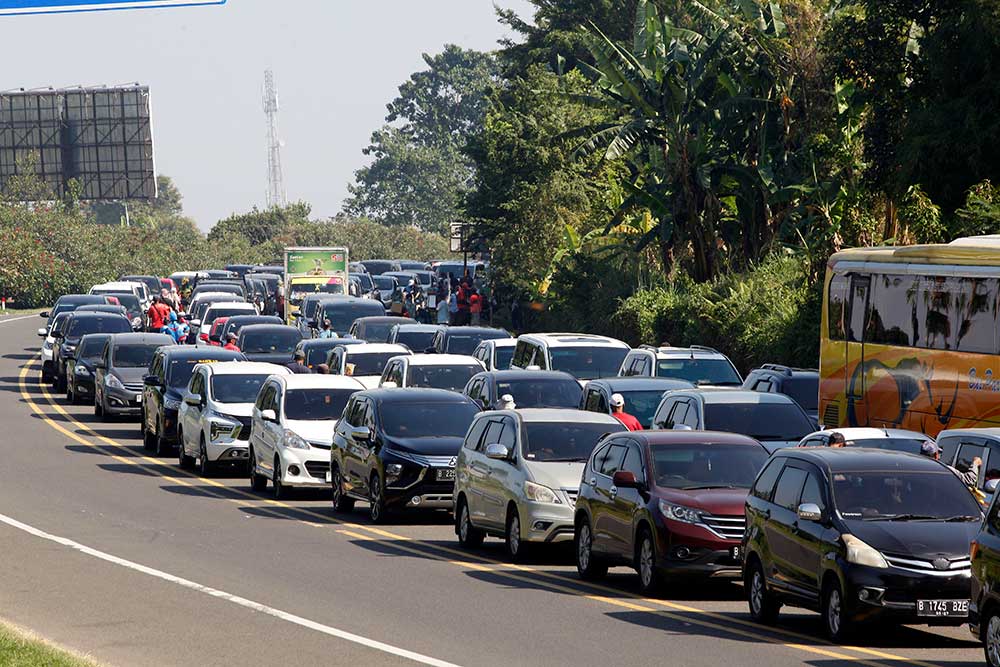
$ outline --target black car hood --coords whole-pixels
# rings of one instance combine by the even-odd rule
[[[390,449],[401,452],[429,456],[454,456],[458,454],[464,441],[464,437],[437,437],[415,438],[393,438],[385,437],[385,443]]]
[[[845,522],[851,533],[875,549],[891,554],[929,559],[936,557],[959,558],[969,555],[969,545],[977,533],[980,525],[979,521],[956,522],[952,523],[929,521],[901,521],[897,522],[849,520]]]
[[[119,378],[122,383],[142,383],[145,377],[148,373],[148,369],[141,367],[122,367],[112,369],[111,372]]]

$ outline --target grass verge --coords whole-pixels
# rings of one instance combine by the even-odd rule
[[[58,648],[48,643],[27,631],[0,621],[0,667],[98,667],[96,663]]]

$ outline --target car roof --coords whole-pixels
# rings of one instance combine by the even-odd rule
[[[593,385],[606,387],[611,393],[634,391],[669,391],[696,387],[690,382],[674,378],[630,376],[626,377],[613,377],[590,380],[585,387]]]
[[[307,339],[303,339],[299,344],[304,349],[315,347],[325,347],[331,349],[339,344],[343,344],[345,340],[354,340],[356,339],[333,338],[309,338]]]
[[[292,374],[289,369],[281,365],[263,362],[241,361],[224,361],[204,365],[212,375],[248,375],[253,374],[276,375],[281,375]]]
[[[535,340],[546,343],[550,347],[567,347],[600,346],[630,348],[627,344],[617,339],[593,334],[573,333],[535,333],[531,334],[524,334],[519,337],[528,340]]]
[[[884,471],[902,468],[920,472],[940,472],[947,469],[942,464],[927,456],[880,449],[852,448],[809,447],[780,449],[773,455],[808,461],[830,472],[841,472]]]
[[[491,345],[497,347],[515,347],[517,343],[517,338],[511,337],[507,338],[484,339],[476,346]]]
[[[766,450],[763,445],[753,438],[745,435],[727,432],[709,431],[675,430],[643,430],[629,433],[631,436],[652,446],[661,445],[719,444],[732,445],[745,445],[761,447]]]
[[[938,433],[937,438],[939,440],[943,437],[957,435],[963,435],[973,437],[979,436],[992,437],[1000,437],[1000,428],[996,427],[985,427],[983,428],[968,428],[946,429]]]
[[[112,335],[112,341],[114,345],[134,345],[149,344],[170,345],[174,345],[174,339],[170,336],[165,334],[136,332],[138,333],[120,333]]]
[[[443,326],[442,328],[446,336],[453,333],[461,334],[478,333],[487,333],[492,334],[497,333],[504,334],[498,338],[511,338],[510,333],[503,329],[494,327],[472,326]]]
[[[106,303],[104,295],[85,294],[74,294],[70,295],[63,295],[58,298],[55,305],[73,305],[75,304],[86,305]]]
[[[224,301],[214,302],[210,305],[209,310],[216,308],[236,308],[240,310],[244,310],[256,312],[254,304],[241,301],[228,302]]]
[[[474,365],[482,368],[482,364],[476,359],[469,355],[447,354],[414,354],[412,355],[406,355],[409,365],[414,366],[456,365]]]
[[[632,351],[652,352],[657,358],[726,358],[726,355],[715,349],[705,346],[693,345],[689,347],[663,346],[641,345]]]
[[[907,438],[927,440],[934,440],[931,437],[916,431],[901,429],[886,429],[870,427],[848,427],[846,428],[829,428],[814,432],[804,437],[803,439],[814,437],[818,435],[829,435],[835,432],[842,434],[846,440],[859,439],[898,438]]]
[[[785,377],[818,377],[819,374],[817,369],[808,369],[791,367],[779,364],[773,364],[769,363],[753,369],[747,374],[765,374],[769,373]]]
[[[354,354],[383,353],[394,353],[398,355],[410,355],[410,350],[404,346],[399,344],[377,343],[367,343],[363,345],[349,345],[345,348],[348,352],[348,357]]]
[[[324,306],[335,305],[356,305],[356,304],[377,306],[384,311],[384,307],[381,302],[371,299],[364,298],[345,295],[335,295],[331,294],[325,296],[329,303],[324,304]]]
[[[119,313],[112,313],[100,311],[81,311],[75,310],[68,313],[74,320],[103,319],[114,318],[127,319],[125,316]]]
[[[509,369],[510,370],[503,370],[483,371],[476,376],[486,376],[497,382],[520,380],[563,380],[572,382],[578,384],[577,379],[570,374],[562,371]]]
[[[794,403],[793,399],[783,394],[760,392],[736,388],[720,387],[700,387],[693,389],[675,390],[679,393],[701,396],[705,404],[732,404],[736,403],[751,404],[781,404]]]
[[[280,318],[274,315],[269,315],[250,314],[246,315],[237,315],[229,316],[226,323],[235,322],[240,323],[240,322],[256,320],[263,320],[258,323],[265,324],[277,324],[282,323]]]
[[[181,344],[177,345],[164,346],[161,350],[166,357],[182,359],[201,358],[217,361],[245,359],[242,353],[224,349],[223,347],[199,345],[194,346]]]
[[[369,323],[367,322],[377,323],[396,322],[400,320],[406,320],[410,319],[399,316],[394,316],[380,315],[378,316],[366,316],[355,319],[355,323]]]
[[[275,377],[288,389],[330,388],[335,389],[354,389],[361,390],[365,387],[358,381],[350,377],[341,375],[313,374],[292,374],[290,375],[279,375]]]
[[[364,391],[364,395],[369,397],[381,404],[402,403],[426,403],[430,402],[449,403],[474,403],[467,397],[460,393],[442,389],[426,388],[377,388]]]
[[[94,285],[92,289],[96,288],[105,289],[125,287],[130,288],[135,285],[140,285],[144,287],[146,286],[142,283],[135,281],[113,281]]]

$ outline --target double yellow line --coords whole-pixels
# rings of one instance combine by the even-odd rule
[[[287,518],[277,507],[322,521],[302,520],[307,525],[319,528],[335,525],[340,527],[334,532],[356,540],[376,543],[395,550],[448,563],[471,571],[492,573],[500,577],[587,599],[617,608],[654,614],[667,619],[820,656],[877,667],[884,667],[885,663],[935,667],[933,664],[869,648],[854,646],[837,646],[810,636],[779,628],[765,628],[750,621],[670,601],[636,596],[608,586],[581,581],[565,574],[509,563],[396,534],[374,526],[343,521],[319,512],[250,493],[215,480],[182,471],[177,474],[164,474],[163,469],[170,466],[161,460],[143,455],[122,456],[114,452],[127,446],[103,435],[77,420],[58,403],[39,378],[37,386],[48,403],[60,417],[79,432],[74,432],[46,413],[29,392],[27,378],[35,364],[33,360],[22,367],[18,378],[20,395],[33,412],[44,422],[63,435],[85,446],[100,451],[119,463],[148,470],[177,485],[196,488],[195,482],[209,486],[205,493],[232,503],[242,504],[249,500],[266,505],[258,510],[262,515]],[[77,433],[82,432],[105,444],[95,444]]]

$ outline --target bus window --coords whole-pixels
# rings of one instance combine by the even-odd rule
[[[959,287],[956,319],[958,326],[956,346],[960,351],[978,353],[996,353],[997,349],[995,338],[997,314],[996,310],[998,297],[998,280],[994,278],[958,278]]]
[[[847,275],[836,274],[831,278],[829,290],[829,305],[828,314],[829,340],[844,340],[844,326],[845,302],[847,297],[848,283]]]
[[[847,339],[851,342],[862,342],[867,318],[868,296],[870,289],[870,276],[853,276],[851,280],[851,300],[849,305]]]
[[[871,312],[865,342],[902,346],[917,346],[920,337],[918,329],[919,319],[916,314],[918,291],[916,277],[901,275],[872,275],[871,292],[869,299]]]

